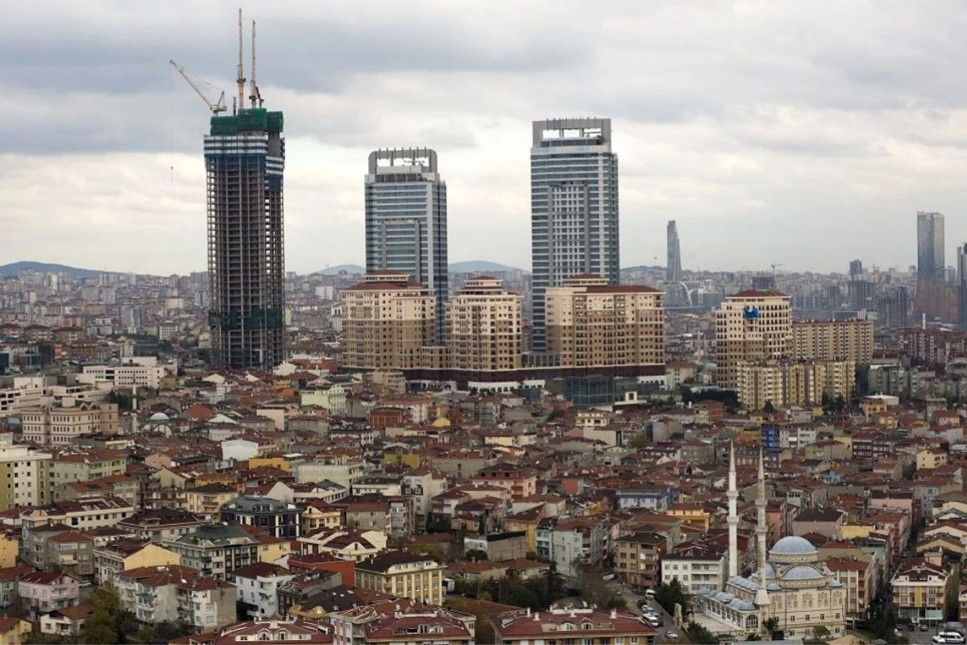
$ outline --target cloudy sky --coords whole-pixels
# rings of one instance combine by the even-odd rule
[[[844,270],[850,258],[885,267],[915,263],[915,211],[936,210],[946,214],[948,265],[957,242],[967,242],[967,38],[967,3],[948,1],[621,1],[597,2],[311,0],[243,3],[246,19],[258,21],[258,79],[267,107],[286,112],[286,268],[303,273],[363,259],[363,179],[369,150],[415,145],[435,147],[448,188],[450,261],[487,259],[530,268],[528,160],[530,121],[552,116],[611,116],[619,161],[622,265],[664,263],[665,221],[677,219],[686,269],[761,269],[776,261],[790,270]],[[236,4],[223,2],[12,2],[2,2],[4,33],[0,43],[0,263],[28,259],[112,270],[169,273],[204,269],[206,252],[202,137],[207,129],[208,109],[167,63],[172,58],[231,97],[235,72]]]

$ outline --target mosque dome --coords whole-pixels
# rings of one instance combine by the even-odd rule
[[[815,555],[817,551],[814,545],[804,538],[797,536],[788,536],[782,538],[775,543],[770,551],[770,556],[802,556]]]
[[[798,565],[789,569],[782,577],[782,581],[805,581],[824,580],[825,576],[819,571],[813,567],[804,565]]]

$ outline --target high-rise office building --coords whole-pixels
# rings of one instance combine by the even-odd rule
[[[960,330],[967,331],[967,243],[957,247],[957,266],[958,292],[957,296],[958,306],[958,325]]]
[[[666,281],[671,282],[680,282],[682,279],[682,272],[680,250],[680,245],[676,222],[672,220],[667,223],[667,250],[666,273]]]
[[[283,187],[284,147],[282,112],[253,107],[240,109],[232,116],[213,116],[204,145],[207,175],[208,215],[208,258],[212,363],[220,367],[270,369],[285,360],[284,290]]]
[[[533,292],[533,325],[532,348],[538,352],[546,351],[546,327],[545,294],[547,288],[560,286],[573,275],[592,274],[602,276],[611,286],[619,282],[618,157],[612,150],[610,118],[565,118],[534,122],[531,156],[532,268]]]
[[[935,278],[939,279],[945,267],[944,232],[944,217],[940,212],[917,212],[917,236],[918,258],[917,272],[919,277]]]
[[[857,259],[850,261],[849,266],[849,274],[851,278],[855,278],[862,275],[863,271],[862,261]]]
[[[436,151],[424,148],[373,151],[369,156],[365,187],[366,267],[368,273],[390,271],[407,275],[430,292],[436,299],[437,342],[443,342],[448,284],[447,222],[446,186],[438,172]]]
[[[945,266],[944,245],[944,215],[933,212],[917,212],[917,250],[918,254],[917,273],[917,291],[915,305],[915,313],[917,317],[925,315],[929,318],[943,317],[944,304],[944,270]]]

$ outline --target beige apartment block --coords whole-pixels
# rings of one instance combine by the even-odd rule
[[[455,370],[481,371],[520,370],[523,347],[522,324],[522,295],[505,291],[500,280],[488,277],[477,277],[467,281],[465,287],[456,294],[447,305],[447,315],[449,367]]]
[[[343,319],[343,365],[351,368],[374,369],[406,369],[423,368],[428,358],[426,348],[435,342],[435,318],[436,298],[426,289],[410,282],[408,276],[391,271],[368,274],[363,282],[341,292]]]
[[[830,361],[839,360],[851,360],[858,364],[869,364],[872,358],[874,325],[873,321],[857,320],[807,320],[792,323],[793,339],[793,357],[797,359]]]
[[[566,280],[564,286],[548,288],[545,293],[546,313],[546,333],[548,353],[559,357],[561,367],[595,367],[665,365],[665,348],[664,293],[643,285],[609,285],[601,276],[581,275]]]
[[[744,363],[791,358],[793,349],[792,332],[791,301],[789,296],[776,291],[750,289],[727,297],[715,313],[715,344],[716,380],[719,386],[736,390],[739,383],[739,364]]]
[[[832,399],[839,397],[847,400],[851,397],[855,382],[855,364],[852,360],[834,361],[770,361],[744,362],[738,363],[736,389],[740,405],[755,410],[763,409],[768,402],[777,407],[820,405],[825,397]]]

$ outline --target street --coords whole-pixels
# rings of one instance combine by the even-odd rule
[[[665,612],[659,604],[652,600],[647,604],[662,616],[663,626],[656,628],[657,634],[656,643],[689,643],[686,635],[683,630],[676,627],[672,616]],[[614,592],[620,595],[625,602],[629,611],[636,615],[642,615],[638,604],[644,597],[622,584],[617,582],[610,585]],[[679,638],[669,639],[666,635],[668,631],[673,631]]]

